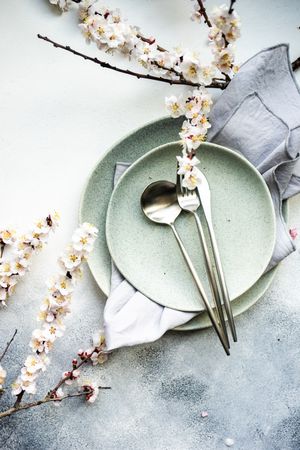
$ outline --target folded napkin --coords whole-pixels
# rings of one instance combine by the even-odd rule
[[[283,44],[262,51],[246,62],[212,108],[210,119],[212,126],[208,136],[208,140],[240,151],[262,174],[270,190],[276,214],[277,236],[274,252],[267,271],[296,249],[290,236],[282,214],[282,201],[300,192],[300,168],[298,162],[298,153],[300,149],[300,92],[293,75],[290,63],[288,45]],[[183,312],[164,307],[152,301],[139,292],[122,277],[116,268],[112,263],[111,291],[104,310],[104,323],[107,346],[109,350],[153,341],[159,338],[168,330],[187,322],[198,314]],[[119,163],[116,167],[114,183],[130,165],[126,163]]]

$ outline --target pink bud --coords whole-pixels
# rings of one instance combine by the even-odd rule
[[[292,239],[295,240],[297,238],[298,234],[297,228],[293,228],[289,230],[289,233]]]

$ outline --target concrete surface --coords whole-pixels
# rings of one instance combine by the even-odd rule
[[[72,399],[58,407],[48,405],[16,415],[0,422],[0,448],[15,450],[87,449],[120,450],[205,450],[226,448],[224,440],[231,437],[235,442],[233,448],[241,450],[295,450],[300,448],[299,336],[300,256],[298,250],[283,263],[271,288],[257,305],[236,320],[240,338],[229,358],[224,355],[212,330],[187,334],[169,333],[156,343],[115,352],[104,366],[87,370],[88,375],[102,384],[112,386],[112,391],[103,391],[94,405],[86,405],[78,399]],[[177,89],[108,72],[57,50],[36,39],[35,34],[40,32],[93,54],[98,53],[92,46],[87,49],[77,29],[74,16],[70,14],[61,17],[48,6],[47,0],[11,1],[3,3],[0,19],[1,38],[0,43],[1,65],[0,75],[1,225],[14,224],[27,228],[34,219],[54,208],[61,210],[62,225],[44,252],[36,258],[31,273],[19,286],[7,309],[0,311],[0,342],[2,347],[16,326],[19,330],[15,343],[2,364],[9,371],[8,384],[15,378],[27,352],[31,331],[36,326],[35,317],[45,291],[44,281],[54,270],[56,257],[76,226],[79,200],[86,178],[100,156],[114,141],[137,126],[164,114],[163,97]],[[263,47],[284,41],[290,42],[292,57],[299,56],[299,2],[266,1],[262,2],[248,0],[236,3],[243,21],[243,36],[238,45],[238,57],[241,62]],[[104,299],[87,270],[86,277],[75,294],[72,315],[68,318],[65,338],[57,341],[49,370],[40,378],[39,393],[45,393],[57,380],[79,347],[88,347],[91,332],[101,324]],[[149,0],[142,2],[113,0],[109,4],[120,6],[133,23],[141,25],[146,34],[158,36],[162,44],[168,46],[181,42],[190,46],[196,39],[201,49],[202,36],[197,25],[188,21],[191,2],[182,0]],[[291,201],[291,225],[300,228],[300,197]],[[0,400],[2,410],[12,401],[8,391]],[[201,411],[208,411],[208,417],[202,418]]]

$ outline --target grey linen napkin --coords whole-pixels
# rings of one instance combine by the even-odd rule
[[[246,62],[213,107],[210,117],[212,126],[208,136],[208,140],[240,151],[262,174],[269,188],[273,201],[276,215],[277,229],[277,238],[273,255],[267,271],[296,249],[282,215],[282,201],[300,192],[300,167],[298,163],[298,154],[300,150],[300,92],[293,74],[289,57],[289,47],[285,43],[262,51]]]
[[[300,169],[298,164],[298,153],[300,149],[300,92],[293,75],[290,63],[288,46],[283,44],[262,51],[246,62],[213,107],[210,116],[212,126],[208,136],[208,140],[240,151],[262,174],[270,190],[276,214],[277,234],[275,249],[267,271],[296,249],[282,215],[282,201],[300,192]],[[168,330],[185,323],[198,314],[178,311],[158,305],[133,288],[122,276],[114,265],[112,265],[111,292],[106,304],[104,314],[104,324],[108,349],[154,341],[160,337]],[[129,163],[119,163],[116,167],[114,184],[128,167]]]

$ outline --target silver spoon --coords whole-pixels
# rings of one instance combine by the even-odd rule
[[[213,326],[228,356],[230,353],[224,335],[217,321],[213,310],[206,295],[202,284],[192,262],[176,229],[174,223],[177,218],[182,211],[177,200],[176,186],[174,183],[167,181],[158,181],[149,185],[144,191],[141,197],[141,206],[144,213],[151,221],[161,224],[168,225],[172,230],[186,262],[194,279],[207,311]]]

